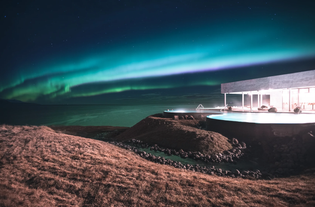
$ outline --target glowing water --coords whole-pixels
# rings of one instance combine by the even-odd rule
[[[209,118],[219,120],[227,121],[242,122],[250,123],[263,124],[298,124],[315,123],[315,114],[299,114],[271,113],[225,113],[227,114],[217,115],[211,115],[207,117]]]

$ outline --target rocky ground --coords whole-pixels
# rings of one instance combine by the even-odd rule
[[[284,178],[277,178],[270,180],[256,180],[244,179],[240,177],[232,178],[206,174],[155,163],[142,158],[132,151],[124,149],[102,141],[57,132],[46,126],[18,126],[0,125],[0,206],[315,206],[315,170],[311,169],[298,175]]]
[[[114,141],[108,142],[125,149],[133,151],[141,157],[150,161],[161,164],[165,165],[169,165],[174,167],[195,172],[200,172],[205,174],[222,176],[235,178],[236,177],[248,178],[249,179],[271,178],[269,173],[263,175],[258,169],[254,170],[239,170],[237,164],[235,163],[235,170],[225,170],[219,167],[211,166],[201,166],[197,163],[193,164],[184,164],[174,159],[168,159],[162,156],[156,156],[149,152],[140,149],[145,148],[150,148],[150,150],[163,152],[167,155],[179,156],[183,158],[189,158],[196,161],[200,160],[205,163],[218,163],[227,162],[234,163],[234,160],[237,160],[241,158],[246,147],[245,143],[239,145],[235,138],[234,140],[234,146],[232,150],[225,151],[224,154],[219,153],[211,155],[202,153],[197,151],[188,151],[171,149],[160,147],[156,144],[152,146],[139,140],[132,139],[125,142],[120,142]]]
[[[300,133],[294,137],[266,137],[257,141],[256,139],[248,145],[234,138],[228,138],[218,133],[206,130],[205,122],[193,118],[188,116],[179,119],[165,118],[160,114],[156,114],[148,117],[141,121],[131,128],[123,127],[91,127],[69,126],[65,127],[61,126],[51,126],[57,131],[73,135],[77,135],[105,141],[112,141],[111,143],[137,153],[141,156],[149,160],[159,163],[167,163],[173,166],[179,166],[177,162],[165,161],[162,157],[155,159],[153,155],[149,153],[145,154],[138,147],[149,147],[156,151],[160,151],[168,155],[172,154],[191,158],[209,163],[232,162],[237,162],[240,158],[249,162],[259,163],[259,168],[245,170],[242,174],[236,165],[234,172],[225,172],[221,169],[203,169],[208,173],[214,173],[218,175],[223,175],[247,177],[250,173],[255,178],[264,178],[283,177],[293,175],[297,175],[305,170],[315,167],[315,138],[313,134],[315,127],[311,128],[308,127]],[[195,166],[192,170],[202,171]],[[192,168],[187,166],[180,166],[183,168]],[[263,174],[258,175],[257,170]],[[142,143],[138,146],[134,146],[139,143]],[[250,138],[245,139],[250,141]]]

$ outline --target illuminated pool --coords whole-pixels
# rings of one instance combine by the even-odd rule
[[[165,110],[163,113],[164,117],[169,118],[174,118],[174,116],[178,116],[179,118],[185,116],[192,116],[196,119],[200,119],[204,118],[204,119],[209,115],[214,115],[223,114],[219,111],[221,110],[202,110],[184,109],[178,109],[174,110]]]
[[[225,121],[242,122],[260,124],[300,124],[315,123],[315,114],[299,114],[273,113],[224,113],[226,114],[216,115],[211,115],[206,118]]]
[[[272,113],[226,113],[219,115],[211,115],[207,116],[206,123],[208,130],[218,132],[230,138],[234,137],[244,141],[248,141],[248,142],[259,139],[263,139],[281,137],[291,137],[296,135],[302,131],[309,130],[313,130],[315,125],[315,114],[306,114]]]

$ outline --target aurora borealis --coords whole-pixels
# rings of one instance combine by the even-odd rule
[[[116,93],[124,91],[140,91],[159,90],[195,86],[215,86],[225,82],[314,69],[315,47],[315,2],[309,1],[290,2],[270,1],[195,1],[191,0],[173,1],[129,1],[125,0],[105,1],[37,1],[1,2],[1,26],[2,30],[1,39],[2,50],[1,57],[0,99],[14,99],[27,102],[50,103],[65,103],[72,98],[93,96]]]

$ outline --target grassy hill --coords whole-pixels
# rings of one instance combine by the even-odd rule
[[[101,141],[56,132],[47,126],[18,126],[0,125],[0,206],[132,206],[290,206],[315,206],[315,177],[314,170],[310,170],[299,176],[269,180],[249,180],[238,178],[227,178],[208,175],[183,170],[164,165],[156,164],[141,158],[134,153]]]

